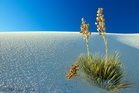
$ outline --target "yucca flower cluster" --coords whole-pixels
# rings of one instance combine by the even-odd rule
[[[77,70],[79,69],[78,66],[79,68],[78,63],[74,63],[73,66],[72,64],[69,72],[66,76],[69,80],[70,79],[77,74]]]
[[[104,15],[102,15],[103,9],[104,8],[98,8],[97,14],[98,12],[97,16],[99,17],[96,17],[96,20],[99,21],[94,23],[97,25],[97,30],[99,33],[99,35],[105,35],[106,31],[105,23],[104,20],[105,22]]]
[[[86,45],[87,49],[88,59],[90,56],[90,50],[88,42],[88,39],[91,34],[92,33],[88,30],[88,26],[89,28],[90,24],[85,24],[86,22],[84,19],[84,18],[81,19],[82,23],[80,24],[82,24],[80,28],[82,30],[79,32],[85,36],[84,40],[85,38],[86,41]]]
[[[86,39],[84,40],[88,39],[91,34],[92,33],[88,30],[88,26],[89,28],[90,24],[85,24],[86,22],[84,19],[84,18],[81,19],[82,23],[80,24],[82,24],[80,28],[81,29],[80,33],[86,36],[85,37],[84,39]]]

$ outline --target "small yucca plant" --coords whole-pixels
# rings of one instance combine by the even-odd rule
[[[105,58],[101,57],[103,56],[93,55],[88,60],[87,56],[81,55],[80,56],[77,61],[79,65],[79,70],[88,78],[90,82],[96,86],[99,86],[97,87],[102,88],[110,92],[118,91],[122,89],[128,88],[130,84],[125,81],[123,81],[124,73],[124,69],[120,61],[119,60],[119,56],[116,52],[114,55],[110,57],[107,63],[105,63]]]
[[[84,39],[86,40],[87,54],[86,56],[81,54],[77,60],[71,67],[69,73],[65,76],[70,79],[71,78],[77,74],[79,74],[80,77],[82,74],[86,76],[90,83],[91,81],[95,86],[99,86],[97,87],[107,90],[109,92],[113,92],[118,91],[122,89],[128,88],[130,84],[127,82],[123,80],[124,76],[124,69],[120,60],[119,59],[119,55],[118,53],[114,53],[114,55],[108,55],[108,44],[107,39],[105,35],[106,33],[106,29],[104,21],[105,21],[103,17],[105,16],[103,15],[102,14],[103,8],[99,8],[97,12],[98,13],[97,15],[98,17],[96,18],[98,22],[96,22],[97,28],[98,28],[97,30],[102,37],[104,41],[106,53],[105,58],[99,55],[92,54],[91,56],[90,51],[90,50],[88,42],[88,39],[91,34],[92,33],[88,30],[89,24],[84,24],[87,22],[83,19],[85,18],[82,18],[81,29],[80,33],[84,35],[85,37]]]

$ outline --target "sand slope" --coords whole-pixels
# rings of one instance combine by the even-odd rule
[[[1,32],[0,35],[0,91],[4,93],[7,92],[7,93],[16,92],[21,93],[25,92],[36,93],[98,93],[95,91],[99,91],[99,88],[94,87],[89,83],[79,77],[75,77],[70,80],[66,79],[65,76],[68,73],[70,65],[74,63],[79,55],[82,53],[86,54],[85,40],[83,40],[83,36],[78,33],[71,32],[15,32]],[[139,70],[138,72],[139,64],[139,34],[126,35],[114,34],[108,34],[109,52],[118,51],[120,52],[126,72],[126,79],[134,83],[133,87],[129,89],[123,90],[117,93],[138,93],[139,89]],[[92,34],[89,40],[89,43],[92,53],[97,52],[105,54],[105,48],[101,36],[96,34]]]

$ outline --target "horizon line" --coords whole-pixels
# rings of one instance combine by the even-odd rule
[[[43,33],[41,32],[48,33],[46,32],[51,33],[79,33],[81,31],[75,31],[77,32],[73,31],[14,31],[16,32],[12,31],[7,31],[5,32],[0,32],[1,33],[32,33],[30,32],[35,33]],[[110,34],[115,35],[116,34],[121,35],[125,34],[126,35],[139,35],[139,33],[107,33],[105,34]],[[91,33],[97,34],[99,32],[93,32]]]

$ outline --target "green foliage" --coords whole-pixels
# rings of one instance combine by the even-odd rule
[[[118,91],[122,89],[128,88],[130,84],[128,82],[124,81],[123,82],[124,73],[124,69],[121,62],[120,62],[119,58],[119,54],[117,53],[115,53],[115,54],[109,57],[108,62],[105,62],[105,60],[102,56],[98,55],[91,55],[91,57],[85,56],[81,54],[77,61],[79,65],[79,70],[85,74],[86,76],[90,81],[91,82],[95,85],[106,90],[110,92]]]

